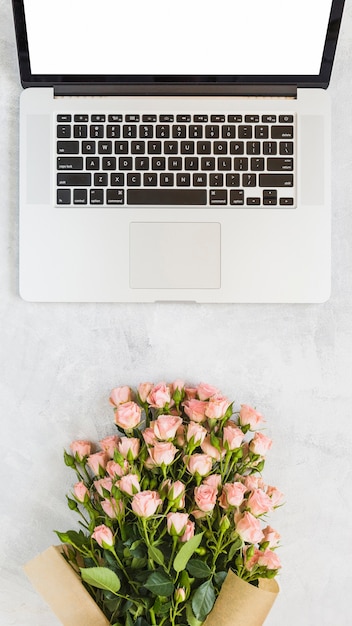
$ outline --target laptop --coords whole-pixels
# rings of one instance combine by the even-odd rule
[[[220,303],[319,303],[328,300],[330,292],[330,107],[328,89],[343,9],[344,0],[294,0],[231,0],[204,1],[120,0],[13,0],[22,90],[20,105],[20,193],[19,292],[23,299],[35,302],[145,302],[168,301]]]

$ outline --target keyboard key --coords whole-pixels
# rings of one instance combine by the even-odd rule
[[[161,123],[166,122],[174,122],[174,115],[170,114],[159,115],[159,120]]]
[[[91,189],[90,192],[90,203],[91,205],[102,204],[104,203],[104,190],[102,189]]]
[[[294,198],[290,197],[283,197],[285,198],[280,198],[280,202],[279,200],[280,206],[293,206],[294,202]]]
[[[238,115],[228,115],[228,117],[227,121],[230,123],[240,123],[243,121],[243,117],[244,116],[236,114]]]
[[[228,147],[228,143],[224,141],[215,141],[213,146],[213,150],[214,154],[222,154],[226,155],[227,153]]]
[[[140,173],[130,173],[128,174],[127,175],[127,186],[140,186],[141,182],[141,177]]]
[[[57,173],[57,186],[71,186],[75,187],[86,186],[90,186],[91,182],[91,173]]]
[[[277,116],[272,114],[268,114],[270,115],[263,115],[262,118],[262,122],[265,123],[276,123],[277,119]]]
[[[132,141],[131,144],[131,154],[140,154],[140,155],[145,153],[145,142],[143,141]]]
[[[108,174],[106,173],[95,173],[94,176],[94,186],[107,186],[108,184]]]
[[[161,154],[162,150],[162,145],[161,141],[149,141],[147,142],[148,150],[148,154]]]
[[[210,205],[226,205],[227,203],[227,190],[211,190],[209,195]]]
[[[157,174],[155,173],[145,173],[143,177],[143,180],[144,186],[157,186]]]
[[[105,114],[92,114],[91,117],[91,122],[96,122],[94,123],[101,122],[99,123],[105,122],[106,118]]]
[[[95,126],[90,126],[90,138],[103,138],[104,134],[104,126],[102,125],[93,125]]]
[[[197,154],[211,154],[211,142],[208,141],[200,142],[201,141],[197,142]]]
[[[276,125],[278,126],[272,126],[271,129],[271,138],[274,139],[292,139],[294,131],[293,126],[282,126]]]
[[[201,139],[203,136],[203,127],[200,125],[190,125],[189,128],[189,136],[190,138],[194,138]]]
[[[95,154],[96,150],[96,142],[94,141],[83,141],[82,144],[82,153],[85,154]]]
[[[187,205],[207,205],[207,191],[202,189],[178,189],[131,189],[127,191],[127,204],[132,205]]]
[[[279,149],[280,155],[292,155],[293,153],[293,142],[279,142]]]
[[[220,123],[224,123],[225,121],[225,115],[219,114],[214,114],[216,115],[211,115],[211,122]]]
[[[215,125],[207,125],[205,128],[205,137],[209,139],[210,138],[218,138],[219,136],[219,126]]]
[[[228,173],[230,174],[226,174],[226,186],[229,187],[239,187],[240,183],[240,175],[235,173]]]
[[[260,142],[256,141],[246,142],[246,143],[246,153],[250,155],[256,155],[260,154]]]
[[[152,170],[165,170],[165,157],[153,157],[152,160]]]
[[[120,157],[119,160],[119,169],[122,170],[132,170],[133,168],[133,161],[132,157]]]
[[[83,205],[87,204],[87,189],[74,189],[73,196],[73,203],[76,204],[83,204]]]
[[[244,142],[240,141],[231,141],[230,144],[230,154],[244,154]]]
[[[83,168],[83,158],[81,157],[58,157],[57,160],[57,169],[60,170],[82,170]]]
[[[191,122],[191,115],[185,114],[181,114],[176,116],[176,122]]]
[[[123,128],[123,138],[136,138],[137,136],[137,126],[135,125],[124,125]]]
[[[58,125],[57,128],[57,138],[67,138],[67,139],[71,137],[71,126],[69,125]]]
[[[116,157],[103,157],[102,162],[102,169],[105,170],[116,170]]]
[[[128,154],[128,142],[126,141],[115,141],[114,150],[115,148],[115,154]]]
[[[192,141],[182,141],[181,144],[181,154],[194,154],[195,148],[195,143]]]
[[[86,157],[86,169],[89,170],[99,170],[100,168],[100,159],[101,158],[97,157],[92,156],[94,157]]]
[[[117,123],[119,123],[123,121],[123,116],[120,114],[112,114],[108,115],[108,122]]]
[[[110,185],[113,186],[123,186],[124,184],[125,178],[125,174],[123,173],[112,173],[110,176]]]
[[[148,170],[150,166],[149,163],[149,157],[136,157],[135,160],[135,169],[138,170]]]
[[[185,169],[188,170],[198,170],[199,166],[199,161],[198,157],[186,157],[185,160]]]
[[[263,202],[264,206],[276,206],[277,204],[277,191],[275,190],[264,190],[263,193]]]
[[[218,162],[217,164],[218,170],[223,171],[225,170],[230,171],[232,167],[232,160],[230,157],[226,157],[222,158],[220,157],[218,158]]]
[[[178,125],[176,126],[172,126],[172,137],[176,139],[179,138],[186,138],[186,128],[188,128],[184,125]]]
[[[106,198],[108,206],[109,205],[120,205],[124,204],[124,190],[122,189],[108,189],[106,193]]]
[[[208,115],[204,114],[193,115],[193,121],[196,123],[204,123],[208,122]]]
[[[243,126],[241,125],[238,130],[238,137],[241,139],[251,139],[252,137],[252,126],[248,126],[248,125]]]
[[[173,186],[174,182],[174,174],[172,173],[161,173],[160,176],[160,185],[163,186]]]
[[[209,186],[212,187],[219,187],[223,186],[223,174],[219,173],[211,173],[209,177]]]
[[[234,169],[238,171],[248,170],[248,158],[246,157],[240,157],[238,158],[234,158]]]
[[[70,189],[66,189],[60,188],[62,189],[57,189],[57,204],[60,205],[67,205],[71,203],[71,191]]]
[[[181,170],[182,168],[182,158],[178,157],[169,157],[168,162],[168,169],[173,170]]]
[[[168,141],[164,143],[164,153],[167,154],[178,154],[178,142],[174,141]]]
[[[179,186],[190,186],[190,174],[186,173],[178,173],[176,176],[176,185]]]
[[[241,188],[241,190],[230,190],[230,205],[237,206],[235,205],[239,206],[244,205],[244,192]]]
[[[74,122],[78,122],[79,123],[83,122],[84,123],[89,121],[89,118],[87,114],[75,114],[74,117]]]
[[[98,144],[98,153],[101,154],[112,154],[112,142],[110,141],[99,141]]]
[[[266,139],[268,138],[269,130],[268,126],[264,125],[260,126],[255,126],[255,138],[258,139]]]
[[[259,187],[293,187],[293,174],[259,174]]]
[[[193,176],[193,186],[198,187],[203,187],[207,185],[207,174],[203,173],[194,173]]]
[[[71,122],[72,118],[72,115],[70,114],[60,114],[58,115],[57,116],[57,122],[66,123],[67,123]]]
[[[245,187],[255,187],[257,182],[257,179],[256,174],[251,173],[246,174],[248,173],[242,175],[242,186]]]
[[[215,170],[215,158],[213,157],[204,157],[202,158],[201,159],[201,170],[205,170],[206,171],[211,170]]]
[[[152,138],[153,138],[154,134],[154,129],[152,125],[141,125],[139,128],[139,136],[141,139]]]
[[[128,122],[139,122],[140,120],[140,115],[138,114],[127,114],[125,117],[125,121]]]
[[[114,138],[116,139],[120,137],[120,126],[116,125],[108,125],[107,128],[107,137],[110,138]]]
[[[276,142],[268,141],[267,142],[263,142],[263,151],[264,155],[273,155],[277,154],[277,144]]]
[[[60,154],[79,154],[79,142],[77,141],[58,141],[57,144],[57,153]]]
[[[261,204],[261,200],[260,197],[247,197],[246,202],[247,205],[250,206],[258,206]]]
[[[142,116],[142,122],[156,122],[157,120],[157,116],[153,114],[145,114],[143,115]]]
[[[233,125],[226,125],[222,127],[222,138],[225,139],[231,139],[235,138],[236,134],[236,127]]]
[[[290,124],[288,123],[293,123],[293,115],[288,114],[284,114],[279,116],[279,123]]]
[[[291,158],[268,158],[267,161],[267,167],[268,171],[292,171],[293,169],[293,159]]]
[[[258,123],[259,121],[259,115],[253,114],[249,115],[245,115],[245,122],[248,123]]]
[[[167,125],[157,125],[156,128],[156,137],[159,138],[169,138],[170,134],[170,127]]]
[[[258,157],[260,158],[251,158],[250,165],[250,169],[253,171],[263,171],[264,169],[264,158]]]

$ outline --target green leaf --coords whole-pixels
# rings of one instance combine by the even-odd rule
[[[153,560],[155,562],[159,565],[164,565],[164,556],[160,549],[157,548],[151,545],[148,549],[148,553],[149,559]]]
[[[148,578],[144,585],[147,589],[153,593],[158,596],[168,596],[172,594],[174,590],[174,585],[172,580],[165,572],[159,571],[154,571]]]
[[[81,574],[82,579],[87,583],[92,586],[97,588],[110,591],[114,593],[118,592],[121,586],[120,581],[116,573],[107,568],[103,567],[93,567],[91,568],[80,568]]]
[[[204,533],[199,533],[190,539],[188,542],[184,543],[176,556],[174,560],[173,567],[176,572],[184,571],[189,560],[193,554],[200,544]]]
[[[190,603],[187,603],[186,606],[186,611],[187,621],[189,625],[190,626],[201,626],[202,624],[202,622],[197,619],[194,614],[192,610],[192,607]]]
[[[82,549],[84,547],[89,547],[89,541],[82,531],[78,532],[74,531],[67,531],[66,533],[62,533],[58,531],[55,531],[58,537],[63,543],[67,543],[78,549]]]
[[[193,612],[197,619],[203,622],[212,609],[215,601],[215,592],[211,580],[210,580],[203,583],[196,591],[193,596],[192,601],[192,606]]]
[[[200,559],[191,559],[187,565],[187,570],[193,577],[198,578],[206,578],[210,576],[212,572],[208,565]]]
[[[215,583],[218,587],[221,587],[227,575],[227,572],[225,571],[219,571],[214,575],[214,579]]]

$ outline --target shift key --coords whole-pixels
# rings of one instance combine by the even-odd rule
[[[61,172],[57,174],[57,185],[61,187],[66,186],[72,186],[76,187],[85,186],[90,186],[91,182],[91,173],[61,173]]]
[[[274,188],[277,187],[293,187],[293,174],[283,173],[278,174],[259,174],[259,186],[262,187]]]

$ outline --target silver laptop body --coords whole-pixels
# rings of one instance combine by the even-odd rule
[[[169,26],[159,23],[168,33],[155,48],[158,30],[140,28],[155,16],[155,12],[139,14],[121,15],[112,0],[99,3],[98,17],[91,2],[76,0],[84,12],[72,11],[66,0],[56,4],[39,1],[13,0],[23,93],[20,105],[20,210],[19,291],[24,300],[54,302],[152,302],[157,301],[310,303],[328,300],[330,292],[330,105],[327,91],[343,8],[344,0],[317,0],[308,7],[300,0],[283,15],[277,0],[209,4],[216,13],[207,12],[204,1],[190,18],[193,28],[184,26],[187,15]],[[110,22],[114,24],[115,39],[107,26],[104,45],[93,45],[92,36]],[[279,36],[277,45],[266,46],[266,38],[275,38],[284,25],[292,35]],[[121,35],[127,58],[119,48],[119,32],[131,32],[129,48],[127,34]],[[90,70],[92,46],[99,58]],[[246,47],[247,60],[240,58],[238,46]],[[315,58],[306,58],[315,45]],[[265,36],[252,26],[263,27]],[[267,11],[258,12],[264,3]],[[154,8],[164,6],[157,0]],[[201,26],[196,22],[202,12]]]

